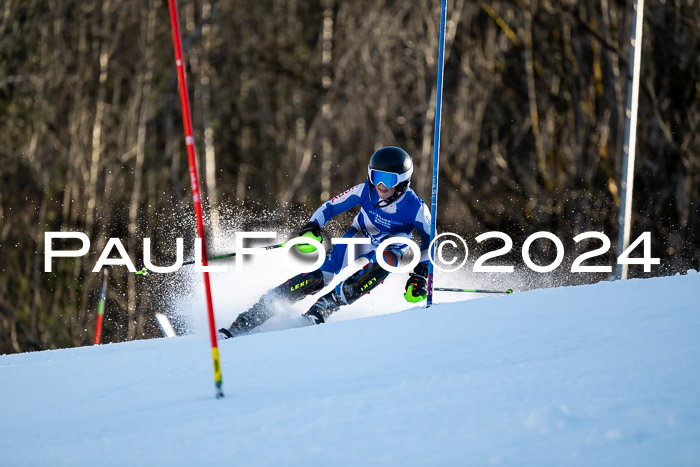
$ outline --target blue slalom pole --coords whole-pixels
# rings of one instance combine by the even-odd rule
[[[440,31],[438,64],[437,87],[434,140],[433,163],[432,190],[431,209],[431,228],[430,232],[431,246],[431,261],[429,261],[428,277],[427,286],[428,290],[427,299],[427,307],[432,306],[433,286],[433,271],[434,267],[433,262],[435,245],[432,243],[436,236],[437,199],[438,181],[441,116],[443,79],[445,36],[447,0],[442,0],[441,11]]]

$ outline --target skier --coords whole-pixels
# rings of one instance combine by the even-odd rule
[[[249,310],[240,314],[229,328],[222,328],[218,331],[225,338],[245,334],[263,323],[272,316],[274,304],[280,302],[293,303],[319,291],[332,281],[334,276],[355,259],[362,257],[369,259],[369,263],[322,297],[303,315],[313,324],[324,323],[330,315],[343,305],[350,304],[371,291],[384,281],[389,274],[377,261],[376,248],[383,240],[393,237],[410,237],[415,228],[421,236],[421,257],[406,283],[404,296],[408,302],[419,302],[427,297],[427,283],[430,212],[426,205],[409,187],[413,166],[411,155],[397,147],[389,146],[378,150],[371,156],[368,167],[368,176],[364,183],[359,184],[336,196],[317,209],[309,221],[299,232],[299,237],[309,237],[321,242],[321,229],[331,218],[356,206],[360,206],[360,211],[355,217],[351,226],[342,238],[370,238],[371,245],[355,245],[355,258],[348,258],[348,245],[336,243],[328,253],[322,266],[314,272],[299,274],[264,294]],[[407,247],[403,242],[387,246],[383,254],[386,264],[397,266]],[[306,247],[313,249],[311,244],[299,245],[301,251]]]

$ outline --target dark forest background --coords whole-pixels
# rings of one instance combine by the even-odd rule
[[[109,237],[119,237],[138,266],[144,236],[153,238],[155,264],[171,261],[175,236],[191,243],[194,223],[167,1],[161,0],[4,0],[0,9],[0,353],[83,345],[92,343],[101,274],[91,272]],[[180,15],[201,182],[211,236],[216,237],[221,219],[244,218],[237,226],[255,229],[255,218],[297,229],[320,203],[364,179],[369,155],[383,145],[399,145],[413,155],[415,168],[412,186],[423,199],[430,200],[440,0],[257,0],[179,0]],[[632,5],[631,0],[497,0],[480,2],[449,0],[446,40],[438,228],[461,233],[474,247],[474,236],[494,229],[510,234],[517,250],[527,236],[542,229],[558,235],[569,249],[573,236],[591,230],[606,232],[614,246],[601,260],[614,266]],[[700,9],[694,0],[647,0],[645,11],[632,240],[645,231],[652,232],[652,253],[662,261],[649,275],[632,266],[631,276],[665,275],[700,267],[700,111]],[[151,285],[119,267],[111,269],[103,343],[154,336]],[[82,259],[55,259],[52,273],[44,273],[44,235],[45,231],[80,231],[91,237],[91,253]],[[584,250],[567,249],[567,260]]]

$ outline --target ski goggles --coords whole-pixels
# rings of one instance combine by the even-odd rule
[[[383,184],[387,188],[391,188],[396,187],[400,183],[410,178],[412,170],[410,170],[402,174],[397,174],[395,173],[382,171],[368,168],[369,179],[371,184],[377,186],[375,185]]]

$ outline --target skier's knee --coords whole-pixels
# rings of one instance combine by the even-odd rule
[[[391,266],[393,267],[397,266],[398,262],[398,258],[394,252],[388,251],[385,250],[383,253],[383,257],[386,263]]]

